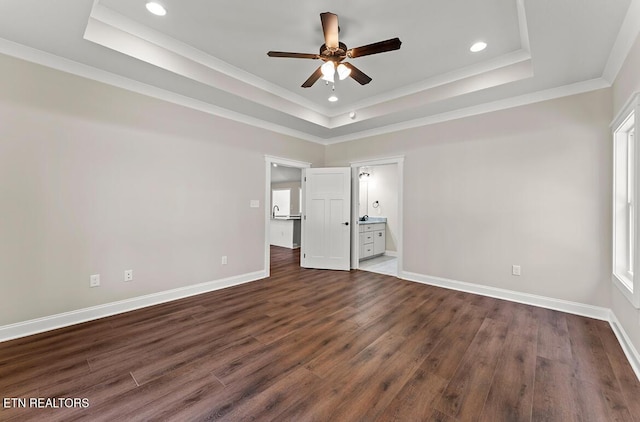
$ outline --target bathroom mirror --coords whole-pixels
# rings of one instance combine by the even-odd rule
[[[368,180],[360,180],[359,189],[359,217],[369,214],[368,209]]]

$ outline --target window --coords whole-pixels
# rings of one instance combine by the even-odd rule
[[[272,216],[290,216],[290,202],[291,194],[290,189],[272,189]]]
[[[613,225],[613,281],[634,305],[636,308],[640,307],[640,283],[634,283],[634,271],[638,262],[636,241],[637,237],[636,230],[637,226],[636,199],[638,195],[638,186],[636,172],[638,161],[638,150],[635,139],[635,116],[638,95],[636,101],[631,103],[616,122],[613,137],[614,148]]]

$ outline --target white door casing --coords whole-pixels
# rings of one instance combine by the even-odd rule
[[[270,226],[272,210],[270,208],[271,182],[272,182],[271,172],[273,164],[283,165],[283,166],[303,169],[311,167],[311,163],[293,160],[291,159],[267,155],[265,155],[265,164],[266,174],[265,181],[264,204],[263,208],[265,225],[265,233],[264,237],[265,241],[264,250],[264,272],[267,277],[270,275]],[[259,201],[257,201],[258,205],[259,207]]]
[[[308,168],[303,170],[304,196],[304,205],[302,225],[302,235],[301,266],[307,268],[342,270],[350,270],[350,246],[351,192],[351,168]]]
[[[374,166],[392,164],[396,164],[398,173],[398,182],[397,191],[398,195],[397,212],[397,252],[398,274],[400,275],[404,272],[403,259],[403,195],[404,165],[404,156],[393,156],[362,161],[350,162],[353,171],[352,176],[352,191],[354,195],[352,198],[352,212],[353,210],[352,220],[357,222],[359,215],[358,203],[359,197],[359,168],[365,166]],[[354,251],[352,258],[351,267],[355,269],[359,268],[359,251],[360,247],[358,230],[352,231],[352,244]]]

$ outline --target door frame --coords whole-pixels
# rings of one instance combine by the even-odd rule
[[[359,208],[358,204],[360,195],[360,186],[358,174],[360,167],[382,165],[397,164],[398,182],[397,188],[398,196],[397,212],[398,216],[397,226],[398,230],[397,237],[397,261],[398,267],[396,276],[399,277],[403,270],[403,186],[404,156],[393,156],[384,158],[350,162],[352,170],[352,219],[353,223],[352,234],[352,246],[351,265],[352,269],[359,269],[359,229],[358,231]]]
[[[302,169],[311,167],[311,163],[274,156],[269,155],[265,155],[265,185],[264,208],[265,233],[264,256],[264,263],[265,273],[267,277],[270,276],[270,230],[271,212],[270,208],[271,186],[271,171],[273,164]],[[304,197],[304,185],[301,177],[301,184],[303,199]]]

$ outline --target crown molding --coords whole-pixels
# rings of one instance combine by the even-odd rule
[[[494,69],[477,73],[465,78],[457,77],[450,82],[436,85],[429,89],[404,96],[388,102],[382,102],[363,109],[357,109],[357,117],[356,122],[360,122],[409,109],[471,93],[481,90],[528,78],[534,75],[532,61],[527,59],[523,61],[518,61],[506,66],[499,66]],[[332,119],[330,128],[341,127],[355,122],[345,113]]]
[[[458,119],[561,97],[578,94],[612,86],[606,79],[599,78],[484,104],[422,118],[374,129],[362,131],[347,135],[329,138],[323,138],[242,114],[181,95],[77,62],[0,38],[0,53],[78,76],[110,85],[154,98],[166,101],[234,121],[318,144],[328,145],[355,140]]]
[[[346,106],[333,110],[329,116],[334,117],[346,114],[352,110],[363,110],[420,93],[426,93],[431,90],[485,74],[497,71],[501,69],[508,68],[531,60],[531,56],[526,50],[519,50],[463,68],[435,76],[416,83],[403,87],[372,97],[349,106]]]
[[[524,0],[516,0],[517,16],[521,48],[513,52],[463,68],[432,77],[414,84],[397,89],[377,96],[371,97],[350,106],[346,106],[330,110],[327,115],[333,118],[346,114],[353,110],[360,110],[428,90],[485,73],[497,70],[504,67],[508,67],[526,61],[531,61],[532,57],[530,51],[529,33],[524,2]],[[332,118],[333,127],[337,127],[341,125],[336,126]]]
[[[0,53],[12,57],[99,82],[119,88],[193,109],[234,121],[311,142],[324,144],[325,140],[307,133],[276,124],[217,106],[134,80],[74,61],[4,39],[0,38]]]
[[[202,51],[128,18],[101,4],[95,4],[90,13],[90,20],[93,19],[179,55],[185,58],[259,89],[273,94],[297,105],[306,108],[322,115],[326,115],[329,109],[321,106],[280,86],[267,81]]]
[[[613,84],[627,57],[632,47],[640,33],[640,0],[631,0],[628,10],[608,59],[607,63],[604,69],[602,77],[610,83]]]
[[[495,58],[430,78],[417,83],[384,93],[356,104],[335,109],[321,106],[275,84],[269,82],[151,28],[130,19],[101,4],[94,4],[85,30],[84,39],[157,66],[182,76],[241,97],[245,99],[328,129],[349,125],[356,122],[345,117],[350,110],[357,109],[360,117],[358,122],[384,114],[395,113],[419,105],[528,77],[532,75],[531,56],[528,50],[528,33],[522,0],[516,0],[517,14],[522,48]],[[528,67],[524,73],[521,67],[525,62]],[[473,78],[482,82],[471,82]]]
[[[210,63],[203,64],[201,58],[186,57],[184,51],[176,52],[166,45],[159,45],[97,19],[90,17],[85,30],[84,38],[89,41],[153,65],[192,80],[233,94],[257,104],[271,108],[311,123],[327,127],[328,119],[326,115],[312,110],[266,90],[244,82],[240,79],[210,67]]]
[[[434,115],[373,129],[362,131],[347,135],[332,138],[323,143],[327,145],[341,143],[400,131],[449,121],[507,109],[544,101],[567,96],[574,95],[605,88],[609,88],[611,84],[602,78],[595,79],[535,92],[505,99]]]

